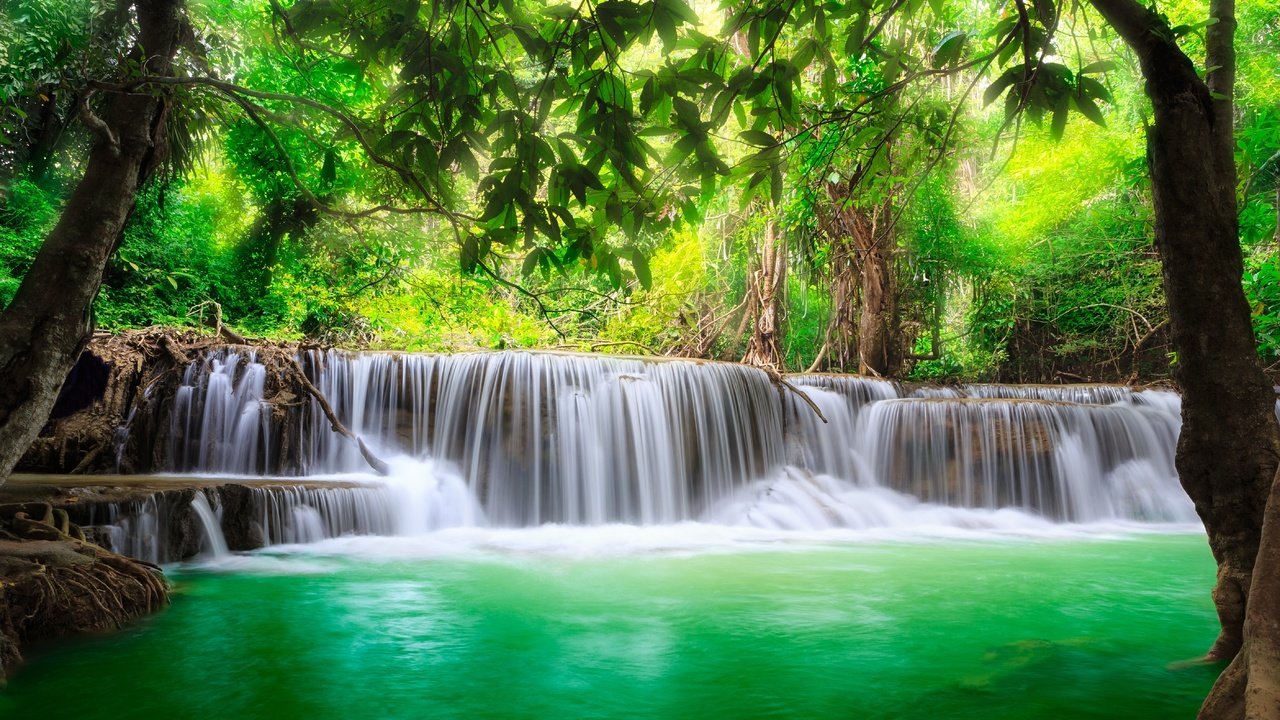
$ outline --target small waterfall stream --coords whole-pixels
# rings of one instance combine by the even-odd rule
[[[199,521],[201,531],[204,538],[203,551],[212,559],[225,558],[231,554],[221,528],[221,524],[216,512],[210,504],[205,492],[201,491],[195,493],[190,506]]]

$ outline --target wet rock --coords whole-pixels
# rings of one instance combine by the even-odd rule
[[[217,489],[222,509],[222,528],[228,548],[233,551],[246,551],[263,547],[265,543],[262,526],[255,520],[258,509],[251,488],[238,484],[227,484]]]

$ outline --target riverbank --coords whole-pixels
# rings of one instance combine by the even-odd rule
[[[67,513],[43,502],[0,505],[0,684],[22,662],[23,650],[31,644],[71,635],[118,629],[137,618],[154,612],[168,605],[168,585],[157,567],[109,551],[87,540],[82,528],[71,522]]]

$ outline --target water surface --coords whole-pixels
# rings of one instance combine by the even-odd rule
[[[1215,636],[1215,619],[1209,596],[1215,570],[1202,535],[1137,533],[1102,537],[998,538],[800,542],[755,537],[751,543],[714,543],[694,531],[615,527],[580,530],[552,528],[417,538],[350,538],[238,557],[213,568],[185,567],[172,572],[176,591],[171,609],[123,633],[43,647],[0,695],[0,716],[104,718],[820,718],[1191,718],[1212,681],[1214,668],[1168,669],[1168,664],[1203,653]]]

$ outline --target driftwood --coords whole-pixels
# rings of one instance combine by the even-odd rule
[[[193,307],[188,313],[189,317],[198,317],[202,324],[213,329],[216,336],[223,338],[230,344],[243,345],[251,344],[245,337],[223,324],[222,308],[218,302],[211,300],[206,300]],[[205,311],[210,310],[210,316],[206,317]]]

